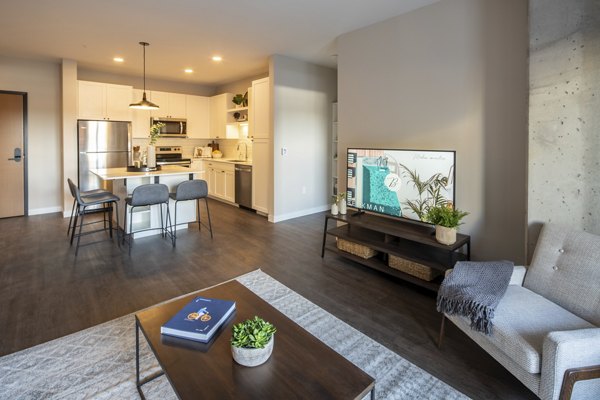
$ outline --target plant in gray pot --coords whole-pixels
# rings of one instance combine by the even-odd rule
[[[232,329],[231,349],[234,360],[238,363],[245,366],[252,367],[260,365],[267,361],[272,354],[274,343],[274,335],[276,328],[270,323],[257,316],[255,317],[234,325]]]
[[[425,216],[425,221],[429,222],[435,225],[436,231],[436,240],[441,243],[447,245],[453,245],[456,241],[457,226],[461,225],[461,221],[469,212],[464,212],[447,205],[443,205],[441,206],[435,206],[429,208]]]

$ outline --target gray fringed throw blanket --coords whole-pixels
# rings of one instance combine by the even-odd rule
[[[497,305],[506,292],[513,270],[513,263],[508,261],[476,262],[463,261],[457,262],[453,270],[444,280],[439,290],[437,300],[437,311],[452,315],[458,315],[468,317],[471,322],[471,328],[487,335],[492,334],[492,320]]]

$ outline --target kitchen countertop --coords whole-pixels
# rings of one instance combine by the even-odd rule
[[[212,161],[217,162],[227,163],[231,164],[252,165],[252,160],[242,161],[236,159],[222,158],[211,158],[207,157],[203,158],[199,157],[200,158],[193,158],[192,161],[200,161],[200,160],[212,162]]]
[[[119,168],[97,169],[90,169],[91,172],[104,180],[111,180],[158,176],[165,176],[186,175],[194,173],[200,173],[201,171],[194,169],[173,165],[171,166],[163,166],[161,170],[149,172],[128,172],[126,167]]]

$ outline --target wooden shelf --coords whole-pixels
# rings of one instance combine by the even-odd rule
[[[369,259],[365,259],[344,251],[338,249],[335,245],[327,244],[325,249],[345,258],[358,263],[387,274],[409,282],[436,292],[441,284],[441,276],[431,281],[426,281],[388,266],[380,259],[374,257]]]
[[[344,215],[335,215],[329,214],[329,218],[333,219],[353,225],[380,232],[397,237],[448,251],[455,251],[462,247],[470,241],[469,235],[457,234],[457,241],[452,245],[445,245],[436,241],[435,236],[435,230],[433,226],[407,220],[403,221],[365,213],[357,215],[353,215],[351,210],[348,210],[348,214]]]
[[[246,106],[244,107],[228,109],[226,110],[228,113],[235,112],[243,111],[248,110],[248,106]]]
[[[470,236],[457,234],[457,243],[448,246],[438,243],[435,238],[433,227],[427,225],[383,217],[366,213],[355,215],[350,214],[342,215],[333,215],[328,213],[325,218],[325,223],[322,250],[323,257],[325,250],[331,251],[345,258],[428,289],[437,291],[443,277],[439,277],[431,281],[427,281],[388,266],[388,259],[390,255],[423,265],[437,271],[444,272],[453,267],[457,261],[468,260],[470,256]],[[366,259],[338,249],[335,245],[325,243],[330,236],[362,245],[377,251],[379,255],[372,258]],[[328,229],[328,223],[329,219],[345,223],[342,225]],[[466,245],[466,253],[462,251]]]

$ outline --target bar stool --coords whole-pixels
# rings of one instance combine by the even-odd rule
[[[129,246],[129,254],[131,253],[131,249],[134,233],[157,229],[152,227],[133,231],[133,212],[136,207],[143,207],[155,205],[159,205],[161,214],[161,236],[164,237],[168,235],[172,235],[167,229],[170,225],[170,216],[168,204],[169,200],[169,194],[168,187],[163,184],[144,184],[135,188],[131,196],[125,199],[125,219],[124,226],[127,226],[128,205],[130,209],[129,227],[128,232],[123,234],[123,244],[127,235]],[[167,206],[166,216],[167,220],[166,225],[163,216],[163,205]]]
[[[199,230],[201,230],[202,223],[201,222],[199,200],[203,198],[206,203],[206,208],[208,220],[208,228],[210,232],[211,238],[213,238],[213,234],[207,198],[208,196],[208,189],[206,181],[202,180],[189,180],[181,183],[176,187],[176,192],[169,195],[171,199],[175,200],[175,219],[172,231],[173,247],[176,247],[176,236],[177,216],[177,208],[178,202],[183,201],[196,200],[197,218],[196,222],[198,223]]]
[[[113,204],[116,210],[117,228],[117,244],[120,248],[120,240],[118,230],[119,223],[118,216],[118,205],[119,197],[109,192],[102,194],[99,193],[95,195],[87,197],[82,197],[78,187],[68,178],[69,188],[76,202],[75,209],[75,217],[73,225],[71,229],[71,235],[70,244],[72,245],[75,237],[77,237],[77,241],[75,255],[77,256],[80,245],[81,237],[87,235],[106,230],[106,215],[108,212],[109,235],[112,240],[112,235],[113,225],[112,227]],[[103,220],[84,223],[85,216],[92,214],[101,213],[103,213]],[[104,228],[91,231],[83,232],[83,226],[95,224],[100,222],[104,223]],[[89,208],[89,207],[102,205],[102,208]],[[79,221],[79,230],[76,234],[78,219]],[[85,245],[96,243],[97,242],[85,243]]]
[[[82,199],[94,196],[111,194],[112,193],[103,189],[94,189],[87,191],[80,191],[80,195]],[[74,195],[73,200],[72,211],[70,217],[68,229],[67,236],[70,236],[71,231],[74,227],[73,222],[77,201]],[[70,181],[70,179],[67,180]]]

